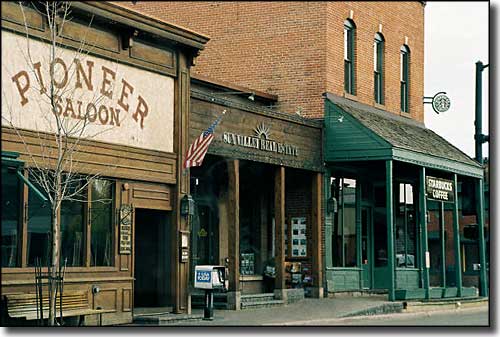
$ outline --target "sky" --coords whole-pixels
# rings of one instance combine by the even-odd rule
[[[483,64],[489,64],[488,53],[488,21],[489,3],[485,1],[452,2],[428,1],[425,10],[425,83],[424,96],[433,96],[438,92],[442,91],[446,92],[451,101],[450,109],[445,113],[436,114],[429,103],[424,105],[426,126],[440,135],[471,157],[475,157],[474,130],[475,108],[475,63],[482,60]],[[486,68],[483,72],[483,134],[489,134],[488,127],[488,83],[490,68]],[[488,156],[488,143],[484,143],[483,148],[483,156]],[[500,0],[493,1],[497,9]]]

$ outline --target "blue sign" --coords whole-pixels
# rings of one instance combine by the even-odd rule
[[[199,282],[207,283],[211,283],[211,272],[209,271],[197,271],[196,274],[196,281]]]

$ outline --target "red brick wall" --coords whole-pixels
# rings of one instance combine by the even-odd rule
[[[385,104],[384,109],[400,115],[400,50],[407,36],[410,50],[410,76],[409,111],[412,118],[423,121],[424,71],[424,8],[421,3],[416,1],[400,2],[381,2],[351,1],[347,2],[329,2],[327,9],[327,91],[342,95],[344,86],[343,41],[343,22],[350,17],[356,25],[355,60],[356,82],[356,99],[366,104],[374,105],[373,56],[373,45],[375,33],[381,32],[385,39],[384,68]]]
[[[373,39],[381,24],[386,41],[385,64],[385,75],[386,110],[399,114],[399,50],[407,35],[411,51],[410,82],[410,112],[412,117],[423,121],[423,111],[424,9],[420,2],[206,2],[155,2],[139,1],[136,5],[126,2],[122,4],[165,20],[208,35],[211,39],[199,57],[192,72],[278,95],[280,110],[293,113],[300,109],[303,116],[314,117],[323,116],[323,101],[321,94],[327,90],[337,95],[343,96],[343,23],[353,10],[353,19],[357,26],[357,55],[356,60],[357,86],[355,99],[373,106]]]

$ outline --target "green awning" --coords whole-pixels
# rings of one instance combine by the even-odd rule
[[[424,124],[415,120],[393,114],[383,110],[328,93],[325,102],[325,142],[324,157],[326,162],[337,162],[375,160],[394,160],[478,178],[483,178],[483,169],[481,165],[431,130],[426,128]]]

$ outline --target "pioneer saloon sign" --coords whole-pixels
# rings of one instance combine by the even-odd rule
[[[2,125],[25,129],[42,131],[53,133],[57,125],[53,113],[61,117],[68,129],[86,125],[81,136],[95,140],[161,151],[173,152],[173,130],[174,82],[172,78],[74,51],[60,48],[56,49],[55,57],[50,57],[50,45],[31,39],[28,44],[25,37],[2,31]],[[54,86],[53,94],[50,94],[51,73]],[[50,102],[53,97],[53,108]]]
[[[275,141],[270,139],[270,128],[263,123],[260,123],[254,130],[254,135],[249,136],[241,135],[229,132],[224,132],[222,137],[225,144],[249,148],[291,156],[297,156],[298,152],[297,147],[289,144]]]
[[[450,202],[454,202],[454,191],[455,187],[452,180],[448,180],[427,176],[426,179],[426,188],[427,198],[432,199],[437,201]]]

